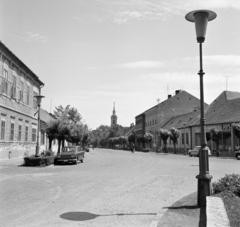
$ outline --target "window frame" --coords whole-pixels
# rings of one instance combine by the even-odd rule
[[[18,127],[18,141],[21,141],[22,137],[22,124],[19,124]]]
[[[29,126],[27,124],[25,127],[25,142],[28,142],[28,132]]]
[[[36,142],[37,136],[37,128],[33,127],[32,130],[32,142]]]
[[[10,122],[10,141],[14,141],[14,136],[15,132],[14,134],[15,126],[15,122]],[[12,128],[12,126],[13,126],[13,127]]]
[[[1,135],[0,139],[4,141],[5,140],[6,126],[6,120],[5,119],[1,119]],[[4,122],[4,126],[3,128],[3,124]]]

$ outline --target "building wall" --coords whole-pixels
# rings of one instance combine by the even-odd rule
[[[29,69],[8,49],[0,42],[0,159],[18,157],[22,157],[26,152],[30,154],[35,152],[37,133],[37,116],[33,116],[37,111],[36,99],[33,96],[40,94],[40,86],[43,84],[34,73]]]
[[[135,132],[136,136],[138,136],[139,137],[144,135],[145,133],[145,114],[143,114],[145,113],[141,114],[135,117]]]
[[[150,109],[145,112],[145,131],[147,132],[151,132],[153,134],[154,138],[152,142],[153,149],[154,148],[156,148],[158,144],[159,139],[158,132],[158,106],[154,106],[154,107]]]

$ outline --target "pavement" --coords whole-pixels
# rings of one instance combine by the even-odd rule
[[[188,195],[182,198],[169,207],[162,207],[162,210],[155,217],[149,227],[203,227],[226,226],[230,226],[229,221],[222,199],[217,197],[207,197],[207,207],[201,209],[197,207],[197,192]],[[23,165],[23,158],[16,158],[14,159],[8,159],[0,160],[0,168],[3,168],[7,166],[16,165]]]

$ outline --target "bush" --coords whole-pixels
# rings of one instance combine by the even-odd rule
[[[221,178],[218,182],[213,182],[212,186],[213,190],[213,194],[224,193],[232,194],[237,196],[240,197],[240,175],[238,174],[228,174],[224,176],[226,177]]]
[[[54,163],[55,156],[54,155],[48,156],[43,156],[35,157],[35,155],[31,155],[33,156],[25,157],[24,158],[24,165],[27,166],[46,166],[50,165]]]

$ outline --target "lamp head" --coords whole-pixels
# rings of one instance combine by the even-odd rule
[[[205,39],[205,37],[207,26],[208,21],[214,20],[217,16],[218,15],[214,12],[209,10],[196,10],[188,13],[185,17],[185,19],[191,22],[195,22],[196,34],[198,43],[203,43]]]
[[[42,105],[41,104],[42,98],[46,97],[45,96],[37,95],[33,97],[36,97],[38,106]]]

